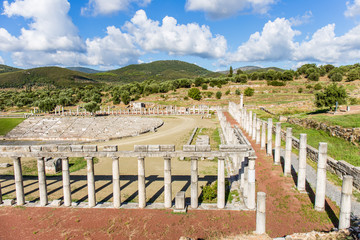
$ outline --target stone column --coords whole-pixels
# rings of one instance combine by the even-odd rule
[[[257,123],[257,116],[255,112],[253,115],[253,123],[252,136],[252,140],[256,140]]]
[[[244,168],[244,178],[243,193],[244,198],[247,199],[248,195],[248,185],[249,187],[248,180],[248,169],[249,171],[248,164],[248,158],[246,158]],[[244,202],[247,203],[247,200]]]
[[[256,144],[260,144],[260,140],[261,132],[260,133],[261,127],[261,120],[259,119],[257,119],[256,132]]]
[[[1,184],[0,185],[0,204],[4,203],[3,202],[2,197]]]
[[[262,122],[261,131],[261,141],[260,146],[261,144],[261,149],[265,149],[266,143],[266,124],[263,120]]]
[[[248,115],[248,119],[249,123],[247,133],[248,131],[248,133],[251,138],[252,132],[252,114],[253,116],[252,111],[250,111]]]
[[[93,157],[85,157],[85,158],[87,162],[87,177],[88,195],[88,206],[90,207],[94,207],[96,204],[95,184],[94,170],[94,166]]]
[[[198,208],[198,158],[196,157],[191,157],[191,208],[196,209],[194,208]]]
[[[143,157],[138,157],[138,192],[139,204],[139,208],[145,208],[146,206],[146,197],[145,178],[145,158]]]
[[[62,159],[62,172],[63,190],[64,202],[64,206],[68,207],[71,206],[72,198],[71,200],[71,195],[70,178],[69,165],[69,161],[67,157],[63,158]]]
[[[15,181],[16,195],[16,199],[17,205],[24,205],[25,203],[24,191],[23,182],[22,172],[21,165],[21,161],[20,157],[12,157],[14,165],[14,175]]]
[[[253,157],[249,157],[248,168],[248,188],[247,203],[247,207],[252,210],[253,209],[255,209],[255,198],[256,194],[255,175],[255,158]]]
[[[353,177],[348,175],[347,175],[343,177],[343,181],[341,193],[340,216],[339,214],[339,229],[345,229],[350,227],[351,213],[351,200],[353,184]]]
[[[279,123],[276,123],[276,128],[275,145],[275,150],[274,163],[275,165],[279,165],[280,163],[280,155],[281,139],[281,123],[277,122]]]
[[[268,118],[267,125],[267,155],[270,156],[272,155],[272,132],[273,122],[272,118]]]
[[[172,206],[172,185],[171,166],[171,158],[169,157],[164,157],[164,204],[165,208],[171,208]]]
[[[307,165],[306,160],[307,150],[306,152],[307,144],[307,135],[305,134],[300,134],[299,156],[299,165],[297,187],[298,191],[303,192],[307,191],[306,190],[305,186],[306,182],[306,167]]]
[[[120,180],[119,161],[119,157],[113,157],[112,160],[112,171],[113,189],[113,204],[114,208],[120,208],[121,204],[120,184]]]
[[[327,143],[321,142],[319,144],[318,166],[317,173],[316,191],[315,200],[315,210],[320,211],[324,211],[325,203],[326,180],[326,174],[327,154]]]
[[[258,192],[257,195],[257,201],[256,220],[256,229],[255,233],[258,234],[264,234],[266,231],[266,193],[262,192]]]
[[[240,97],[240,109],[244,108],[243,107],[243,94],[241,94]]]
[[[291,163],[292,145],[292,128],[287,128],[286,133],[286,143],[285,150],[284,167],[284,176],[291,176]]]
[[[223,157],[219,157],[218,160],[218,174],[217,193],[217,206],[220,210],[221,209],[225,208],[225,160]]]
[[[47,186],[46,182],[45,167],[44,157],[40,157],[38,158],[37,158],[38,176],[39,190],[40,202],[40,206],[46,206],[48,203]]]

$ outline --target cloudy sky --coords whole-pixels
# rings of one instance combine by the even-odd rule
[[[10,0],[1,2],[0,29],[0,64],[26,68],[54,65],[59,66],[85,66],[97,69],[112,69],[131,64],[171,59],[186,61],[213,70],[227,69],[230,65],[236,67],[249,65],[264,66],[276,66],[289,69],[310,62],[320,64],[330,63],[336,65],[352,64],[360,61],[360,0],[184,0],[18,0]]]

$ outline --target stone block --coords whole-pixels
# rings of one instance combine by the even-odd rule
[[[0,168],[6,168],[12,166],[11,164],[7,163],[0,163]]]
[[[42,146],[42,151],[45,152],[57,152],[58,150],[58,146],[54,145],[45,145],[47,146]]]
[[[50,159],[45,162],[45,170],[46,174],[56,174],[56,173],[61,171],[62,169],[62,163],[61,158],[57,158],[55,159]]]
[[[148,150],[148,146],[146,145],[134,145],[134,151],[137,152],[147,152]]]
[[[175,199],[175,205],[174,212],[186,212],[185,199],[185,191],[181,191],[177,193]]]
[[[15,200],[13,199],[7,199],[3,200],[3,205],[6,206],[11,206],[15,204]]]
[[[83,148],[83,152],[97,152],[97,146],[95,145],[84,145]]]
[[[62,200],[54,200],[49,204],[53,207],[60,207],[62,203]]]
[[[61,152],[71,152],[71,147],[68,145],[59,145],[58,147],[58,151]]]
[[[160,145],[148,145],[148,152],[159,152],[160,150]]]
[[[110,145],[112,146],[105,146],[103,147],[103,151],[108,152],[114,152],[118,151],[118,146],[114,145]]]
[[[31,152],[38,152],[42,151],[42,146],[34,145],[35,146],[30,146]]]
[[[196,150],[196,146],[194,145],[184,145],[183,147],[183,151],[186,152],[195,152]]]
[[[163,152],[174,152],[175,150],[175,145],[160,145],[160,151]]]
[[[0,150],[4,152],[30,152],[30,146],[2,146],[1,148],[0,146]]]
[[[71,151],[74,152],[82,152],[83,150],[83,146],[81,145],[71,145]]]
[[[196,152],[210,152],[211,150],[211,149],[210,145],[197,145],[195,146],[196,148]]]

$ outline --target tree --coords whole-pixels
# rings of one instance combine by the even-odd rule
[[[332,108],[338,101],[338,104],[342,104],[346,103],[346,100],[348,96],[343,86],[339,86],[335,83],[332,84],[328,86],[322,91],[315,93],[315,104],[318,108],[323,107]]]
[[[128,105],[131,99],[129,93],[125,92],[124,91],[121,95],[121,101],[126,105]]]
[[[316,72],[313,72],[309,74],[308,79],[312,81],[319,81],[320,75],[320,74]]]
[[[198,78],[196,78],[194,83],[196,87],[197,87],[201,86],[204,81],[204,79],[200,77]]]
[[[193,99],[198,101],[201,100],[202,97],[199,89],[197,88],[191,88],[190,90],[189,88],[188,95],[189,97]]]
[[[54,110],[56,106],[56,100],[50,98],[46,98],[46,99],[39,101],[39,102],[38,106],[40,110],[45,112],[49,112]]]
[[[331,81],[336,82],[341,82],[343,78],[343,75],[339,72],[334,73],[331,77]]]
[[[230,68],[228,77],[232,77],[233,75],[233,69],[231,65]]]
[[[87,111],[93,113],[99,110],[100,110],[100,108],[99,104],[93,101],[90,102],[85,104],[84,107],[86,110]]]
[[[201,85],[203,86],[201,86],[203,90],[207,90],[208,89],[208,85],[205,83],[203,84]]]
[[[253,96],[255,91],[253,88],[248,87],[248,89],[247,87],[244,91],[244,95],[247,96]]]
[[[242,83],[247,83],[248,76],[246,75],[248,74],[239,74],[241,75],[237,75],[235,78],[235,82]]]
[[[242,92],[238,89],[236,89],[235,92],[236,95],[240,95],[241,93]]]
[[[349,71],[347,75],[347,81],[353,81],[359,79],[359,72],[355,69],[353,69]]]
[[[223,94],[219,91],[217,92],[216,93],[216,97],[217,99],[221,99],[222,95]]]

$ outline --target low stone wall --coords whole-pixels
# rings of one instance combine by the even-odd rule
[[[344,139],[351,142],[352,143],[358,145],[360,142],[360,128],[344,128],[340,126],[334,126],[328,125],[325,123],[317,122],[316,120],[310,119],[305,119],[289,118],[288,117],[287,122],[308,128],[325,131],[329,133],[333,136],[336,136]]]
[[[347,162],[343,160],[336,160],[328,156],[327,159],[327,170],[335,174],[339,177],[341,178],[345,175],[349,175],[353,176],[353,186],[360,190],[360,167],[355,167]],[[317,162],[318,158],[318,150],[313,147],[309,145],[307,145],[307,157],[315,162]],[[300,142],[298,138],[294,137],[292,137],[292,144],[294,148],[299,149]],[[281,139],[285,141],[286,139],[286,132],[285,130],[281,130]],[[273,133],[275,134],[276,127],[273,127]]]

